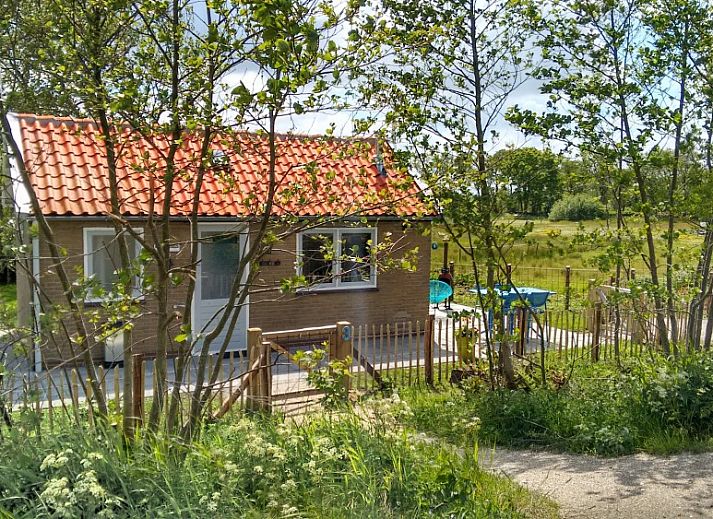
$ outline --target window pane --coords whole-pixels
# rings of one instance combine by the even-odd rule
[[[370,252],[372,236],[371,232],[342,233],[341,274],[341,281],[345,283],[357,282],[362,283],[371,281],[371,252]]]
[[[303,274],[309,283],[329,283],[333,282],[333,249],[334,243],[333,236],[329,234],[304,234],[302,237],[302,246],[303,260],[302,270]]]
[[[92,250],[91,263],[91,272],[88,274],[93,274],[104,290],[108,292],[112,290],[112,285],[118,281],[118,275],[114,273],[121,265],[118,243],[114,234],[95,234],[91,235],[90,245]]]
[[[239,239],[237,235],[227,235],[223,232],[202,233],[201,252],[201,300],[228,299],[233,281],[238,267],[239,259]]]

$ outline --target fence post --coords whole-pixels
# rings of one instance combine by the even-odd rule
[[[570,310],[571,294],[571,266],[568,264],[565,268],[565,299],[564,306],[565,310]]]
[[[506,281],[508,285],[512,285],[512,264],[508,263],[506,266]]]
[[[632,280],[632,281],[636,279],[636,270],[635,268],[631,268],[630,271],[630,280]]]
[[[424,339],[424,357],[425,379],[426,384],[430,386],[434,386],[433,371],[433,342],[434,320],[434,315],[429,314],[425,322]]]
[[[336,359],[343,361],[352,356],[352,344],[353,328],[350,322],[346,321],[340,321],[336,323]],[[344,376],[342,382],[344,387],[347,392],[351,389],[351,376]],[[349,362],[349,367],[351,367],[351,362]]]
[[[143,423],[144,407],[144,397],[145,393],[144,388],[144,380],[143,376],[144,370],[144,359],[142,354],[133,354],[133,377],[132,382],[133,404],[133,415],[135,427],[139,426]]]
[[[92,378],[88,377],[86,379],[85,393],[86,399],[85,398],[87,409],[87,416],[90,427],[94,427],[94,422],[93,403],[92,401],[94,397],[92,382]]]
[[[593,318],[594,321],[593,326],[592,349],[592,361],[596,362],[599,360],[601,328],[602,306],[602,302],[596,302],[594,307]]]
[[[588,285],[589,287],[588,300],[592,307],[591,309],[588,308],[586,312],[586,320],[587,328],[590,333],[594,333],[595,323],[593,312],[593,308],[599,300],[599,296],[597,292],[595,279],[589,279]]]
[[[528,309],[523,307],[518,308],[518,314],[519,320],[518,327],[519,332],[518,335],[518,341],[517,354],[524,356],[526,351],[526,344],[527,340],[526,338],[528,319]]]
[[[79,387],[78,374],[76,369],[72,369],[71,372],[70,390],[71,394],[72,405],[75,419],[77,424],[81,423],[79,411]]]
[[[261,363],[258,369],[258,373],[254,374],[247,388],[247,395],[246,406],[249,411],[257,411],[262,408],[261,401],[263,394],[263,363]],[[252,368],[262,352],[262,330],[259,328],[248,328],[247,332],[248,350],[248,368]]]
[[[260,371],[259,375],[261,392],[261,396],[259,400],[261,410],[267,414],[271,413],[272,407],[272,369],[271,354],[272,350],[270,341],[263,341],[261,346],[262,360],[260,364]]]
[[[456,285],[455,282],[456,266],[454,261],[450,261],[449,264],[449,273],[451,274],[452,280],[451,284],[452,284],[453,293],[451,295],[448,299],[448,308],[449,310],[454,300],[455,288]]]

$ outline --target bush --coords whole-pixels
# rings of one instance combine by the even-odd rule
[[[634,394],[639,394],[641,399],[638,403],[641,413],[647,413],[652,420],[656,420],[662,427],[679,429],[694,437],[707,437],[713,435],[713,358],[704,354],[684,356],[661,365],[653,364],[642,365],[635,371],[631,378],[632,387]]]
[[[479,442],[517,447],[545,446],[553,449],[610,456],[642,451],[658,454],[667,454],[684,450],[710,450],[713,446],[713,357],[708,353],[683,355],[675,360],[655,355],[646,358],[624,357],[620,368],[611,360],[593,364],[580,361],[566,385],[554,384],[529,390],[463,391],[452,390],[441,394],[420,393],[407,395],[413,414],[413,423],[417,428],[464,446]],[[552,375],[564,367],[552,356],[549,363]],[[477,431],[463,425],[478,423]]]
[[[597,199],[588,195],[582,194],[576,194],[574,195],[566,195],[555,202],[549,214],[549,220],[554,221],[566,220],[573,221],[591,220],[606,217],[607,213],[603,204]]]

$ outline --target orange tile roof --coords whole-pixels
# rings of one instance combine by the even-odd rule
[[[380,175],[374,163],[375,141],[283,135],[278,138],[276,149],[276,193],[274,214],[299,216],[348,215],[357,212],[361,215],[428,216],[433,214],[425,203],[415,182],[407,173],[387,166],[387,175]],[[23,157],[44,215],[100,215],[110,212],[109,174],[105,150],[99,129],[94,121],[20,114],[18,119]],[[206,172],[197,210],[201,216],[248,217],[260,213],[267,196],[269,164],[269,146],[265,136],[244,132],[229,132],[216,137],[210,145],[213,154],[220,150],[229,165],[213,167]],[[160,214],[166,191],[163,178],[169,142],[165,136],[142,138],[126,128],[115,135],[118,151],[117,175],[122,213],[129,216]],[[172,185],[171,215],[176,216],[190,215],[191,211],[201,143],[199,135],[189,135],[183,140],[175,156],[176,177]]]

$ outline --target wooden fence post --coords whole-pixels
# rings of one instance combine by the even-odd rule
[[[343,361],[352,355],[352,344],[353,328],[350,322],[346,321],[340,321],[336,323],[336,359]],[[351,376],[344,376],[342,382],[344,387],[347,392],[351,389]]]
[[[527,335],[528,315],[528,309],[524,307],[520,307],[518,310],[518,315],[519,319],[518,328],[519,332],[518,337],[518,342],[517,353],[522,356],[524,356],[526,352]]]
[[[260,410],[261,406],[262,391],[263,381],[261,376],[262,372],[262,362],[258,371],[252,379],[247,389],[247,395],[246,406],[249,411],[256,411]],[[253,366],[261,354],[262,348],[262,330],[259,328],[248,328],[247,332],[248,350],[248,365],[250,369]]]
[[[512,285],[512,264],[508,263],[506,266],[506,281],[508,285]]]
[[[259,375],[261,392],[261,397],[259,400],[261,410],[266,413],[271,413],[272,407],[272,353],[271,355],[272,350],[270,341],[263,341],[261,350],[262,356],[262,361],[260,364],[260,371]]]
[[[142,354],[133,354],[133,377],[132,382],[133,404],[133,410],[134,428],[138,427],[143,423],[144,407],[144,398],[145,394],[144,387],[144,379],[143,375],[144,371],[144,359]]]
[[[587,328],[590,333],[594,333],[594,323],[593,308],[599,300],[599,296],[596,287],[596,279],[589,279],[588,286],[589,286],[588,301],[592,305],[592,309],[587,309],[586,316],[586,321]]]
[[[92,401],[94,397],[92,382],[93,382],[91,378],[87,376],[86,380],[85,393],[85,401],[87,408],[87,414],[89,425],[94,428],[95,423],[94,418],[93,403]]]
[[[434,315],[429,314],[425,322],[424,339],[424,356],[425,378],[426,385],[432,386],[434,385],[433,370],[433,343],[434,321]]]
[[[449,264],[449,273],[451,274],[452,280],[452,286],[453,292],[449,298],[448,299],[448,303],[447,305],[449,310],[454,300],[455,288],[455,284],[456,266],[454,261],[450,261]],[[458,250],[460,251],[460,247]]]
[[[72,404],[73,412],[77,425],[81,423],[79,411],[79,385],[78,374],[76,369],[72,369],[70,376],[70,388]]]
[[[565,297],[564,306],[565,310],[570,310],[571,294],[571,266],[567,265],[565,268]]]
[[[596,363],[599,359],[600,349],[601,324],[602,310],[602,302],[597,302],[594,307],[593,318],[592,354],[592,361]]]
[[[120,387],[120,377],[119,368],[115,366],[113,369],[114,379],[114,391],[115,411],[117,414],[121,412]]]

